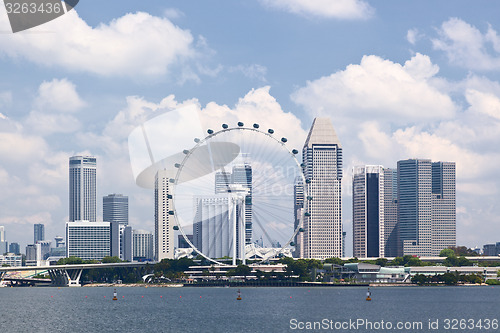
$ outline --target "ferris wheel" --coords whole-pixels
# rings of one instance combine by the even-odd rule
[[[191,150],[184,150],[185,157],[181,163],[174,164],[177,169],[175,179],[171,179],[173,190],[172,212],[176,224],[174,228],[194,250],[193,254],[198,254],[215,263],[221,264],[230,259],[234,266],[239,258],[244,264],[247,259],[255,261],[266,261],[272,258],[290,254],[295,250],[297,234],[304,231],[302,224],[302,210],[297,211],[297,193],[302,199],[307,197],[304,177],[301,165],[297,158],[298,150],[287,148],[287,138],[276,136],[273,129],[261,130],[258,123],[246,128],[241,121],[234,128],[224,123],[219,131],[208,129],[206,138],[194,140],[196,144]]]

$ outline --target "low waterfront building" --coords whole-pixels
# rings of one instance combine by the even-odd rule
[[[4,255],[0,255],[0,267],[6,265],[10,267],[21,267],[22,265],[22,256],[18,254],[10,253],[8,253]]]
[[[325,280],[331,282],[335,279],[339,280],[346,279],[352,279],[362,283],[400,283],[409,281],[410,273],[410,268],[398,266],[396,267],[385,267],[377,265],[362,263],[347,263],[342,266],[331,264],[324,264],[324,272]]]
[[[435,266],[423,266],[421,267],[411,267],[411,275],[413,276],[417,274],[420,274],[428,276],[441,275],[447,273],[451,273],[459,275],[469,275],[474,274],[483,276],[483,280],[493,279],[497,279],[498,275],[499,267],[490,267],[468,266],[457,267]]]
[[[208,280],[215,280],[219,279],[226,280],[228,279],[227,275],[226,275],[228,271],[237,267],[238,266],[232,265],[213,265],[209,266],[190,266],[188,270],[184,272],[190,279],[197,280],[203,279]],[[257,271],[264,273],[285,273],[287,265],[283,264],[265,265],[260,265],[249,265],[251,272],[246,278],[249,279],[257,279]]]

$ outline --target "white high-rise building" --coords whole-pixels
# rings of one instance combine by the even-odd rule
[[[66,222],[66,238],[67,242],[66,253],[66,257],[75,256],[85,260],[101,260],[105,257],[111,255],[111,228],[109,222],[74,221],[74,222]]]
[[[153,260],[153,233],[149,231],[144,230],[140,230],[133,229],[133,260],[146,261]]]
[[[84,220],[92,222],[96,222],[96,158],[92,156],[74,156],[69,159],[69,222]]]
[[[155,177],[155,235],[154,242],[155,260],[160,261],[163,259],[174,259],[175,250],[174,249],[174,216],[170,214],[172,206],[172,198],[170,180],[172,175],[170,171],[164,169],[158,171]]]
[[[384,206],[384,176],[383,167],[379,165],[367,165],[353,167],[353,186],[352,190],[353,206],[353,256],[358,258],[379,257],[385,257]]]
[[[456,167],[455,162],[433,162],[432,166],[432,249],[433,255],[439,255],[441,250],[451,247],[456,246]]]
[[[303,148],[303,169],[306,182],[307,193],[311,200],[306,200],[306,205],[304,221],[304,253],[300,257],[322,259],[342,256],[342,239],[341,196],[342,164],[342,147],[340,142],[329,118],[315,118]]]
[[[8,252],[8,242],[6,241],[5,234],[5,230],[4,226],[0,226],[0,255],[4,255],[3,254]]]

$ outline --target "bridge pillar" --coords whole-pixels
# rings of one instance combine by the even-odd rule
[[[56,269],[50,270],[48,270],[48,272],[52,282],[52,285],[57,286],[66,286],[68,285],[67,280],[65,276],[62,272],[61,270]]]
[[[81,287],[80,280],[83,269],[73,269],[69,270],[65,269],[52,269],[48,271],[50,277],[52,281],[52,285],[56,286]]]
[[[83,270],[84,269],[73,269],[68,272],[68,270],[64,270],[64,272],[68,280],[68,286],[71,287],[81,287],[80,280]]]

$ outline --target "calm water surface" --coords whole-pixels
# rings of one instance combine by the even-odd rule
[[[500,332],[500,329],[471,328],[445,330],[445,319],[472,319],[476,325],[479,319],[500,320],[500,287],[383,287],[371,288],[373,301],[365,301],[366,288],[241,288],[243,300],[236,301],[236,288],[161,288],[127,287],[117,288],[119,301],[112,301],[113,288],[47,288],[0,288],[0,333],[17,332],[307,332],[318,331],[357,332]],[[368,321],[375,325],[382,320],[386,323],[422,322],[422,328],[393,330],[362,326],[336,330],[334,326],[330,329],[307,330],[307,322],[323,321],[344,322],[355,321],[359,319]],[[428,325],[429,320],[440,323],[437,330],[429,330]]]

